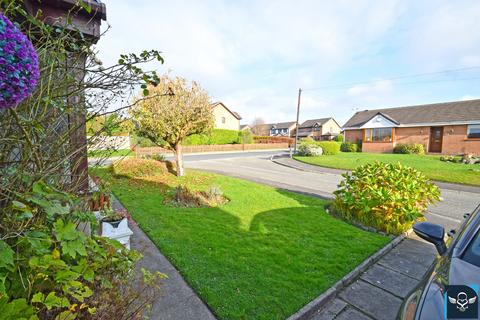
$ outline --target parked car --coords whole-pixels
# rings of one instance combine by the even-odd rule
[[[445,231],[443,227],[439,225],[425,222],[415,224],[413,228],[415,233],[423,239],[430,242],[436,246],[439,256],[425,277],[404,302],[399,312],[398,319],[409,320],[445,319],[445,306],[446,300],[445,293],[447,285],[463,285],[476,284],[480,286],[480,205],[471,213],[465,214],[463,224],[455,231],[449,232],[449,238],[446,244],[444,240]],[[479,299],[469,299],[474,301]]]

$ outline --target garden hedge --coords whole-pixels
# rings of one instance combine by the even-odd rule
[[[423,144],[397,144],[394,148],[393,152],[397,154],[425,154],[425,150]]]
[[[333,141],[319,141],[314,143],[323,149],[323,155],[334,155],[339,153],[340,151],[340,143]]]
[[[184,145],[212,145],[235,144],[242,143],[242,138],[244,134],[240,131],[223,129],[214,129],[209,135],[197,134],[187,137],[185,141],[184,140]]]
[[[340,150],[343,152],[357,152],[358,150],[359,149],[357,144],[350,142],[345,142],[341,144]]]

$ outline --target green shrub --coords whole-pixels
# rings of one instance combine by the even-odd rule
[[[211,133],[207,135],[203,134],[198,134],[192,135],[188,137],[184,140],[183,145],[216,145],[231,144],[235,144],[239,143],[240,131],[223,129],[214,129]]]
[[[334,141],[319,141],[315,143],[316,145],[321,147],[324,155],[334,155],[339,153],[340,151],[340,144]]]
[[[437,186],[428,180],[424,174],[412,168],[404,166],[399,163],[395,164],[389,164],[376,161],[356,168],[351,174],[347,173],[342,175],[345,179],[339,184],[339,188],[335,193],[334,210],[347,220],[358,222],[385,232],[393,234],[398,234],[411,228],[414,223],[422,218],[429,205],[440,200],[440,192]]]
[[[393,152],[399,154],[425,154],[425,150],[423,144],[397,144],[394,148]]]
[[[343,152],[357,152],[358,150],[358,145],[354,143],[350,142],[345,142],[341,144],[341,146],[340,150]]]
[[[302,142],[299,146],[297,152],[298,150],[298,154],[302,156],[321,156],[323,153],[323,149],[315,144],[311,144],[304,142]]]
[[[156,147],[156,146],[152,141],[147,138],[142,137],[134,135],[130,138],[132,138],[132,144],[133,146],[142,147]]]
[[[342,134],[340,134],[334,138],[335,141],[340,142],[344,142],[344,135]]]
[[[253,135],[251,131],[249,130],[242,130],[244,131],[239,131],[238,139],[238,143],[242,144],[252,144],[253,142]]]
[[[114,174],[118,176],[123,176],[131,178],[140,177],[152,176],[162,174],[173,169],[174,165],[169,161],[164,162],[151,159],[125,158],[114,163],[112,167]]]

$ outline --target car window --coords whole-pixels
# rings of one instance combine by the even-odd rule
[[[477,266],[480,266],[480,231],[479,231],[473,240],[468,246],[464,254],[463,259],[464,261],[468,262]]]

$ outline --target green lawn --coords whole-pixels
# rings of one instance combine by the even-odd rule
[[[242,180],[213,174],[189,171],[186,177],[179,180],[170,174],[141,180],[113,177],[105,167],[91,170],[110,182],[111,188],[142,228],[182,274],[186,280],[220,319],[285,319],[323,292],[389,241],[387,237],[364,231],[332,217],[323,210],[328,201],[284,191]],[[165,205],[164,199],[179,182],[200,189],[213,185],[220,187],[231,201],[217,208],[182,208]]]
[[[119,150],[103,150],[89,151],[88,153],[88,157],[113,157],[130,156],[134,156],[135,152],[129,149],[121,149]]]
[[[439,160],[439,156],[427,155],[395,154],[350,153],[339,153],[341,154],[316,157],[310,157],[296,156],[295,159],[307,163],[331,168],[348,169],[350,170],[356,167],[376,160],[389,163],[394,163],[398,162],[415,168],[427,175],[431,179],[448,182],[475,185],[480,185],[480,165],[469,165],[457,163],[444,162]]]

